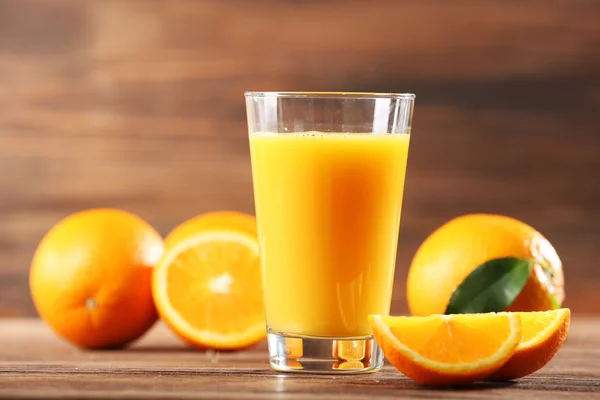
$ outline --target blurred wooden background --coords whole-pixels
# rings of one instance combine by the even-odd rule
[[[254,212],[243,93],[250,90],[412,91],[417,97],[398,260],[394,311],[405,312],[404,281],[408,264],[420,241],[447,219],[468,212],[491,212],[512,215],[540,229],[556,247],[566,268],[567,304],[577,312],[599,313],[600,256],[600,1],[483,1],[416,0],[412,1],[140,0],[3,0],[0,6],[0,315],[36,315],[28,291],[28,267],[37,242],[54,223],[71,212],[92,207],[120,207],[138,214],[165,233],[177,223],[207,210],[230,209]]]

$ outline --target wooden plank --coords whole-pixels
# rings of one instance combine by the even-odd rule
[[[431,390],[418,385],[403,376],[390,366],[375,374],[343,376],[278,374],[269,369],[265,342],[250,350],[235,352],[204,352],[186,348],[162,325],[157,325],[143,338],[129,349],[121,351],[81,351],[62,343],[38,320],[0,320],[0,397],[47,398],[236,398],[244,399],[299,398],[329,399],[343,398],[356,399],[367,396],[385,399],[402,398],[410,399],[437,398],[475,399],[529,397],[557,398],[566,394],[575,398],[600,398],[600,340],[596,334],[600,326],[600,320],[574,316],[567,342],[553,361],[541,371],[513,383],[480,383],[463,390]]]
[[[535,226],[553,242],[566,267],[567,305],[579,311],[600,313],[600,304],[595,299],[600,273],[592,261],[600,258],[600,211],[598,109],[600,102],[600,4],[592,0],[526,0],[521,2],[445,0],[284,2],[272,0],[247,1],[73,0],[4,0],[0,17],[0,264],[0,315],[36,315],[27,288],[28,267],[37,243],[52,225],[71,212],[93,207],[120,207],[139,214],[164,234],[181,221],[208,210],[227,208],[253,212],[253,201],[243,99],[243,90],[414,91],[417,101],[398,259],[393,311],[406,312],[403,287],[409,262],[420,242],[445,220],[464,213],[484,211],[511,215]]]

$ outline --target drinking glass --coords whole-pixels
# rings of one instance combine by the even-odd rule
[[[383,354],[373,338],[368,319],[369,314],[389,314],[414,101],[414,94],[369,93],[246,92],[246,100],[254,195],[259,237],[270,363],[275,370],[320,373],[357,373],[378,371],[383,365]]]

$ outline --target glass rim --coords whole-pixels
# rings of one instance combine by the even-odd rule
[[[402,93],[366,92],[319,92],[287,91],[278,92],[274,91],[267,91],[263,92],[259,91],[246,91],[244,94],[245,97],[268,98],[334,98],[357,99],[375,99],[380,98],[412,100],[416,99],[416,95],[412,93]]]

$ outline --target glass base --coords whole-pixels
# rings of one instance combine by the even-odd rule
[[[268,344],[271,367],[277,371],[286,372],[315,373],[344,374],[370,373],[378,371],[383,366],[384,360],[382,351],[372,336],[357,338],[335,338],[302,336],[279,333],[273,333],[268,331]]]

